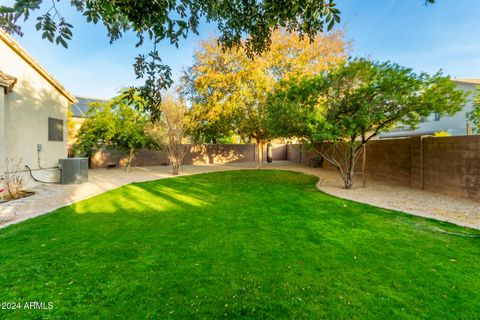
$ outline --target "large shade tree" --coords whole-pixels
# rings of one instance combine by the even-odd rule
[[[263,145],[272,137],[266,124],[268,114],[265,103],[268,94],[279,81],[297,77],[317,74],[339,64],[345,60],[349,45],[343,40],[343,35],[340,31],[326,35],[318,35],[311,41],[306,39],[298,40],[299,35],[280,28],[272,34],[272,43],[269,51],[260,56],[256,55],[251,60],[247,50],[226,50],[218,45],[216,39],[204,40],[195,54],[193,66],[184,75],[181,88],[182,95],[190,100],[192,105],[190,112],[194,126],[194,131],[216,142],[216,137],[223,137],[233,132],[246,140],[254,140],[258,144],[259,164],[261,168],[262,162]]]
[[[451,115],[460,110],[465,101],[465,94],[456,88],[456,84],[440,73],[429,75],[425,73],[418,73],[390,62],[380,63],[360,59],[350,61],[332,70],[313,77],[294,79],[280,84],[269,98],[268,103],[271,129],[279,136],[304,138],[313,144],[322,156],[340,172],[346,188],[352,188],[356,164],[362,153],[363,146],[382,131],[390,129],[400,123],[414,127],[425,117],[435,112],[441,115]]]

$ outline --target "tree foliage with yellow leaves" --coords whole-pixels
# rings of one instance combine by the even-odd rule
[[[349,50],[349,44],[344,39],[343,32],[334,32],[327,35],[318,35],[312,40],[300,38],[298,34],[277,28],[272,35],[272,42],[269,51],[251,58],[244,49],[226,49],[221,47],[215,38],[202,42],[195,54],[193,66],[186,71],[182,77],[181,94],[191,102],[190,117],[191,115],[190,131],[202,140],[215,143],[218,139],[236,133],[245,141],[255,140],[259,149],[259,167],[261,167],[263,146],[272,136],[267,124],[268,114],[266,106],[267,96],[280,81],[319,74],[345,61]]]

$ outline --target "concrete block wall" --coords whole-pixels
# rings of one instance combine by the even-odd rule
[[[272,144],[272,159],[275,161],[287,160],[287,146],[284,144]],[[267,148],[265,147],[263,151],[263,158],[266,162],[267,158]]]
[[[369,178],[390,183],[452,196],[480,201],[480,136],[434,137],[418,137],[395,139],[374,140],[369,142],[366,149],[366,173]],[[316,151],[307,151],[303,145],[287,145],[287,160],[308,165],[311,158],[316,155]],[[325,169],[335,169],[325,162]],[[358,162],[358,172],[360,170],[362,158]]]
[[[301,145],[299,144],[287,144],[286,147],[287,160],[290,161],[297,163],[301,163],[301,151],[300,153]]]
[[[416,137],[400,139],[388,139],[371,141],[367,144],[366,173],[369,178],[386,182],[463,198],[467,198],[480,201],[480,136],[457,136],[455,137]],[[184,160],[184,164],[219,164],[235,162],[252,162],[257,160],[257,149],[255,144],[189,145],[189,150]],[[292,144],[285,145],[273,145],[273,161],[287,160],[308,165],[312,164],[310,160],[319,154],[315,150],[304,145]],[[114,150],[103,150],[93,156],[91,162],[92,168],[105,167],[111,163],[120,166],[125,166],[125,154]],[[134,165],[140,166],[161,165],[168,165],[168,157],[164,151],[140,150]],[[325,161],[324,169],[336,170]],[[357,171],[360,171],[362,159],[360,159]],[[266,161],[266,147],[263,154]]]
[[[202,144],[200,145],[187,145],[188,150],[183,162],[183,164],[219,164],[241,162],[253,162],[257,160],[257,146],[254,144]],[[125,153],[117,150],[105,149],[98,152],[92,157],[90,162],[91,168],[98,168],[107,167],[110,163],[120,167],[125,166],[125,162],[126,158]],[[166,151],[140,150],[134,161],[134,166],[149,166],[168,165],[169,161]],[[271,146],[273,147],[273,161],[287,160],[287,147],[283,144],[276,144]],[[263,156],[266,162],[266,149],[265,147]]]
[[[425,190],[447,194],[454,196],[480,200],[480,136],[464,136],[462,137],[428,138],[424,138],[424,186]]]
[[[424,164],[425,150],[424,146],[425,138],[419,137],[411,137],[413,138],[403,140],[410,142],[410,156],[409,160],[410,178],[410,187],[417,189],[424,189],[424,179],[425,173],[424,168],[425,168]],[[439,137],[434,139],[440,139]],[[405,164],[407,167],[408,163]]]
[[[368,142],[366,149],[366,172],[368,177],[372,179],[392,182],[392,183],[406,186],[410,186],[411,174],[411,153],[412,143],[411,139],[392,139],[390,140],[376,140]],[[359,167],[357,171],[360,171],[360,167],[362,159],[358,161]]]
[[[301,144],[286,144],[286,152],[287,160],[294,162],[303,164],[307,165],[311,165],[311,160],[318,156],[318,153],[313,147]]]

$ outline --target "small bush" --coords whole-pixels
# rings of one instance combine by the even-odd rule
[[[3,179],[4,184],[7,192],[10,198],[15,199],[20,197],[25,193],[24,186],[24,178],[23,174],[19,173],[22,169],[21,165],[22,161],[21,159],[18,160],[6,158],[4,162],[4,171],[5,173]]]
[[[448,137],[452,135],[449,132],[445,131],[438,131],[434,133],[434,136],[437,137]]]

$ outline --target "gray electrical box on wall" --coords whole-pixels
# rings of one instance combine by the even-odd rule
[[[66,159],[59,159],[59,167],[61,174],[61,184],[76,184],[86,182],[88,181],[88,158],[68,158]]]

